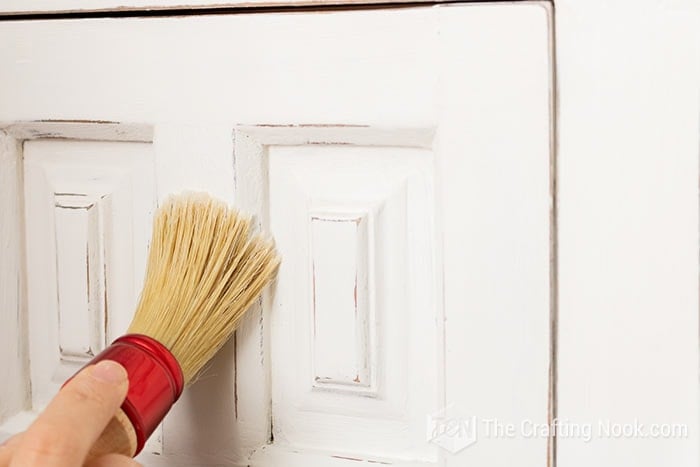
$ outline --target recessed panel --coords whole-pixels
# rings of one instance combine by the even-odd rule
[[[40,408],[51,398],[63,382],[114,338],[125,331],[133,314],[143,278],[148,239],[150,235],[150,218],[155,202],[153,158],[149,144],[140,143],[37,140],[24,143],[24,173],[25,177],[29,354],[33,407]]]
[[[368,297],[369,281],[368,261],[370,239],[368,233],[369,213],[335,211],[329,210],[311,213],[309,221],[311,236],[310,254],[311,258],[311,282],[313,325],[313,385],[318,388],[340,388],[364,390],[371,387],[371,333],[374,329]]]
[[[56,254],[56,266],[59,345],[60,358],[64,360],[84,362],[96,355],[96,350],[103,347],[105,343],[106,313],[105,270],[101,218],[104,214],[106,203],[103,197],[92,197],[87,195],[56,193],[54,197],[54,210]]]
[[[283,259],[271,307],[272,415],[275,444],[368,454],[380,457],[435,461],[436,449],[424,440],[425,416],[433,411],[441,384],[435,362],[440,340],[436,331],[435,279],[434,270],[433,154],[429,149],[395,146],[353,144],[349,135],[350,144],[270,145],[267,149],[269,181],[269,224]],[[410,348],[423,348],[422,358],[406,361]]]

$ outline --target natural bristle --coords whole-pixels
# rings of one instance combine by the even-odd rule
[[[191,380],[208,360],[213,356],[232,334],[244,313],[260,294],[265,286],[275,275],[279,262],[273,243],[259,235],[251,235],[251,221],[222,202],[200,193],[189,193],[169,198],[156,214],[144,286],[135,315],[129,328],[129,332],[149,335],[168,347],[180,364],[187,382]]]

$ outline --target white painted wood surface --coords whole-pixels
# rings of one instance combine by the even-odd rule
[[[90,196],[59,193],[54,195],[55,256],[56,260],[57,310],[53,310],[58,316],[58,339],[60,360],[71,361],[86,361],[93,357],[105,345],[106,305],[105,270],[103,234],[100,227],[100,220],[106,209],[101,199],[94,199]],[[86,277],[85,281],[76,281],[74,277]],[[38,310],[30,310],[29,315],[36,314]],[[51,214],[44,212],[35,216]]]
[[[647,434],[652,425],[678,424],[687,427],[687,435],[676,438],[633,436],[598,436],[590,442],[561,435],[558,441],[558,466],[570,467],[627,465],[688,467],[700,464],[698,413],[698,150],[700,146],[700,4],[695,0],[655,1],[560,0],[557,4],[557,55],[559,90],[559,359],[558,414],[561,420],[592,424],[595,434],[600,420],[621,424],[643,423]]]
[[[373,349],[376,336],[376,321],[370,301],[370,287],[374,287],[375,272],[369,269],[375,246],[373,234],[374,223],[366,211],[330,210],[312,211],[307,219],[310,232],[308,258],[311,258],[311,272],[306,276],[311,278],[312,336],[311,341],[312,362],[311,373],[312,385],[319,389],[372,388],[375,377],[373,373],[376,366],[372,360],[377,351]]]
[[[19,175],[45,157],[67,174],[98,174],[114,165],[129,180],[132,160],[145,162],[137,176],[154,177],[150,188],[135,180],[133,213],[152,207],[150,189],[160,201],[171,191],[200,188],[243,207],[275,235],[285,261],[279,279],[242,327],[163,423],[161,456],[148,449],[140,459],[148,465],[354,465],[381,461],[401,465],[463,466],[548,465],[547,438],[513,440],[482,437],[476,444],[454,455],[426,440],[426,418],[450,404],[465,416],[546,422],[549,416],[550,218],[550,96],[549,9],[540,2],[347,12],[149,19],[0,22],[0,63],[0,119],[9,134],[0,161],[16,169],[1,202],[10,206],[25,203],[28,241],[52,234],[52,227],[40,228],[55,208],[43,189],[27,189],[47,181]],[[10,362],[19,377],[0,391],[12,396],[1,431],[15,431],[33,417],[24,385],[39,366],[21,359],[48,351],[48,343],[33,337],[19,355],[4,343],[0,360]],[[42,281],[56,255],[51,250],[45,259],[33,252],[26,286],[42,293]],[[69,254],[82,240],[76,236],[66,247],[66,263],[56,270],[80,270],[81,282],[88,271]],[[21,276],[22,258],[2,265],[3,285]],[[15,216],[1,242],[22,242],[21,217]],[[67,148],[81,152],[77,169],[56,155]],[[351,230],[320,224],[340,219],[360,219]],[[148,232],[143,223],[131,222],[134,245]],[[86,212],[83,224],[65,223],[66,232],[84,232],[91,222]],[[53,119],[58,127],[49,131],[29,122]],[[89,338],[77,331],[66,336],[79,346]],[[138,250],[104,246],[125,258]],[[66,291],[81,296],[80,282],[69,282]],[[314,288],[314,261],[325,271]],[[23,165],[18,141],[35,138],[26,144]],[[134,298],[131,291],[118,292],[124,303]],[[22,293],[9,304],[22,311]],[[16,313],[2,319],[16,327]],[[144,148],[137,156],[123,146]]]
[[[153,163],[151,145],[142,143],[40,140],[24,142],[24,192],[26,226],[28,306],[32,397],[33,405],[39,407],[47,403],[66,379],[114,339],[125,332],[131,319],[145,271],[145,257],[150,236],[150,221],[155,203]]]
[[[3,380],[10,383],[0,385],[0,420],[4,420],[25,408],[29,401],[27,341],[23,338],[26,334],[26,284],[24,277],[25,259],[22,193],[22,151],[21,142],[0,129],[0,294],[0,350]]]
[[[271,330],[272,373],[272,405],[275,443],[417,461],[437,461],[437,447],[425,443],[425,416],[436,410],[436,401],[445,384],[438,380],[437,349],[445,345],[437,334],[435,297],[434,282],[434,199],[432,138],[424,141],[425,147],[406,147],[399,133],[381,140],[371,128],[363,131],[377,140],[374,147],[360,146],[338,128],[334,132],[345,143],[320,146],[271,146],[268,150],[270,227],[284,260],[272,306],[278,317]],[[357,267],[352,271],[345,295],[334,295],[336,288],[347,284],[323,266],[335,258],[322,249],[351,250],[358,239],[348,240],[337,234],[331,239],[318,239],[318,226],[308,220],[320,212],[327,212],[324,218],[339,218],[343,212],[365,212],[371,226],[371,243],[357,255],[368,257],[372,272],[366,288],[370,298],[367,313],[355,308],[355,277],[364,275]],[[367,365],[365,383],[359,373],[345,376],[346,381],[334,381],[343,368],[327,362],[328,357],[340,357],[345,353],[343,335],[353,338],[357,327],[370,335],[359,339],[365,347],[358,353],[374,357]],[[359,322],[345,328],[335,316],[345,308]],[[319,327],[333,321],[332,329]]]

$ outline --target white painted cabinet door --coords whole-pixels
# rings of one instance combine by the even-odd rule
[[[551,455],[548,437],[501,437],[487,421],[546,423],[550,417],[550,190],[550,11],[543,3],[457,5],[390,10],[240,14],[192,17],[0,22],[0,203],[2,207],[0,285],[0,360],[4,382],[0,387],[0,429],[5,436],[25,427],[70,373],[126,329],[141,287],[153,210],[171,191],[206,190],[253,214],[263,229],[272,231],[284,261],[277,279],[237,333],[168,416],[139,459],[147,465],[355,466],[375,463],[410,466],[546,466]]]

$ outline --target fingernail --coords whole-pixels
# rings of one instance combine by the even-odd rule
[[[110,360],[102,360],[95,365],[92,370],[91,375],[94,378],[101,381],[113,384],[117,384],[121,383],[127,379],[127,374],[125,369],[119,364]]]

